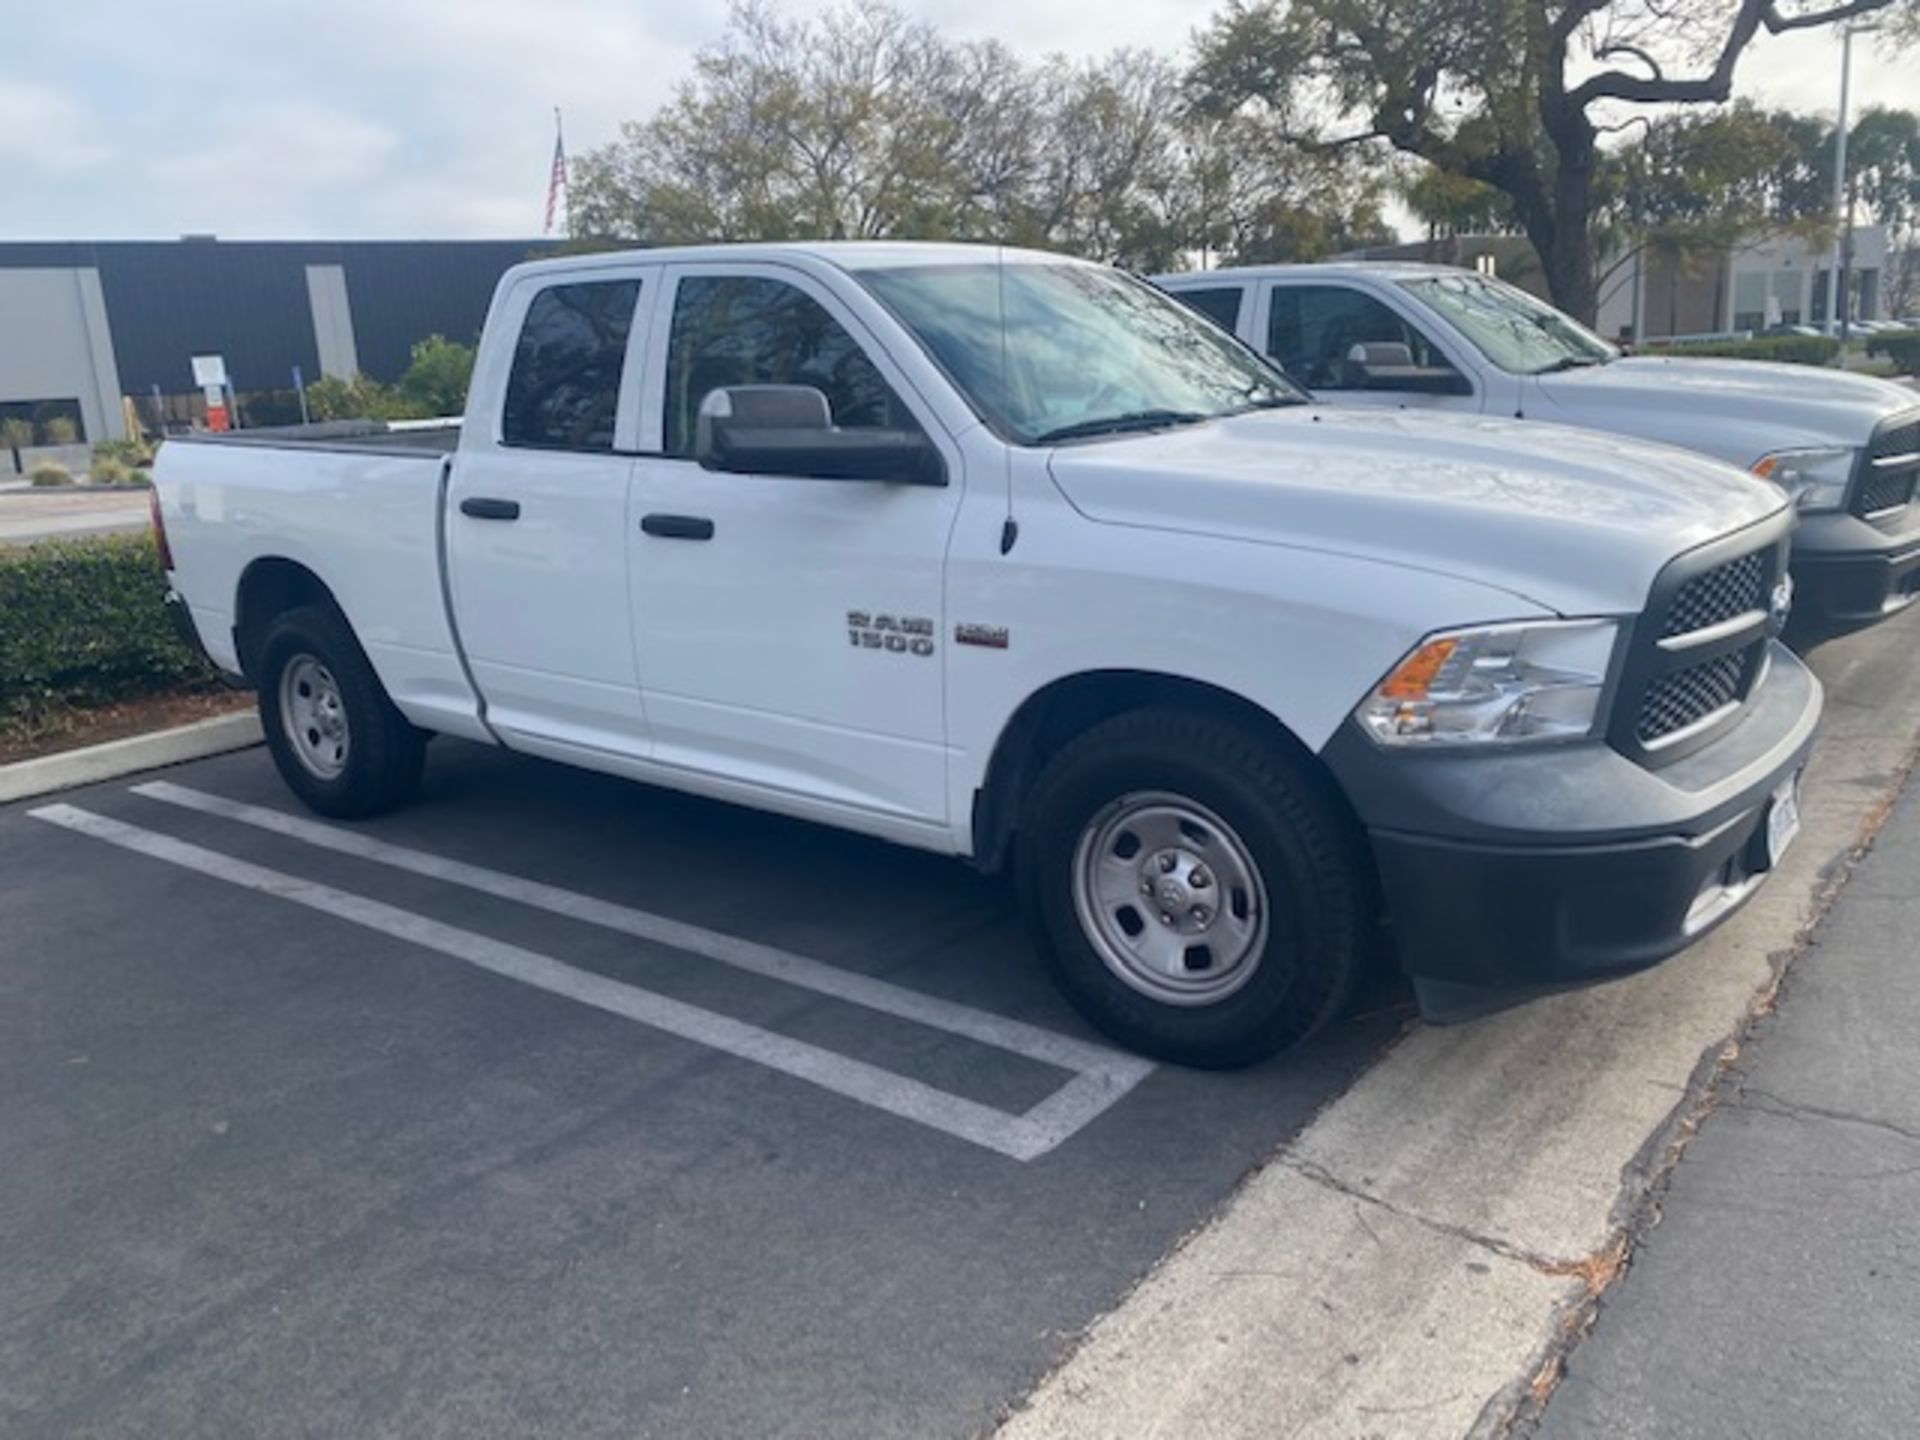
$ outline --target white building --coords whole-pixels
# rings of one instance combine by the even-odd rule
[[[1733,331],[1762,331],[1774,325],[1825,325],[1831,248],[1791,235],[1774,235],[1725,251],[1678,260],[1655,252],[1643,252],[1616,269],[1603,281],[1596,328],[1609,337],[1635,336],[1652,340],[1672,335]],[[1883,318],[1883,283],[1890,248],[1884,226],[1855,227],[1852,242],[1850,319]]]

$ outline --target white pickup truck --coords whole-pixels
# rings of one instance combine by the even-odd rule
[[[1149,1053],[1214,1066],[1257,1059],[1324,1025],[1351,995],[1384,914],[1425,1007],[1442,1018],[1651,965],[1725,918],[1762,882],[1797,827],[1797,781],[1822,705],[1813,675],[1775,639],[1792,513],[1781,490],[1684,452],[1508,421],[1324,411],[1268,364],[1144,282],[1058,256],[960,246],[820,245],[663,250],[529,263],[503,277],[487,321],[464,423],[455,434],[339,427],[170,442],[159,461],[157,513],[173,587],[211,657],[256,687],[273,756],[290,787],[323,814],[363,816],[405,799],[420,777],[426,736],[441,732],[1012,868],[1054,975],[1094,1024]]]
[[[1217,270],[1157,277],[1159,284],[1272,358],[1319,399],[1344,405],[1453,410],[1543,420],[1680,445],[1727,461],[1777,483],[1794,496],[1801,518],[1792,548],[1797,612],[1814,632],[1875,622],[1920,598],[1920,394],[1886,381],[1819,368],[1749,361],[1624,354],[1563,313],[1503,281],[1456,268],[1400,262],[1336,262]]]

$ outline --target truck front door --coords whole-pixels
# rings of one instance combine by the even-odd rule
[[[1406,314],[1358,286],[1337,281],[1281,279],[1266,283],[1263,348],[1294,380],[1328,403],[1397,408],[1437,408],[1480,411],[1486,400],[1476,379]]]
[[[815,805],[837,806],[904,824],[945,824],[947,810],[944,717],[944,560],[963,486],[955,465],[945,486],[712,472],[694,461],[695,416],[705,395],[718,388],[754,384],[810,385],[825,393],[837,427],[917,427],[934,435],[938,421],[906,401],[904,380],[870,332],[824,285],[778,263],[672,266],[655,313],[630,550],[635,647],[657,762]]]

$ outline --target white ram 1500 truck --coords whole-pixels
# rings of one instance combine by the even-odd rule
[[[1651,965],[1724,919],[1761,883],[1796,829],[1798,780],[1822,704],[1814,676],[1775,640],[1792,512],[1781,491],[1703,457],[1512,421],[1321,410],[1250,351],[1142,281],[1058,256],[965,247],[875,244],[663,250],[529,263],[498,286],[459,434],[331,427],[168,443],[159,462],[157,514],[181,608],[214,660],[256,687],[274,760],[294,792],[323,814],[365,816],[408,796],[436,731],[1012,868],[1056,978],[1094,1024],[1149,1053],[1216,1066],[1259,1058],[1328,1022],[1352,993],[1383,914],[1428,1011],[1447,1017]]]
[[[1672,356],[1626,355],[1563,313],[1505,282],[1472,271],[1397,261],[1233,268],[1157,277],[1160,284],[1281,364],[1294,380],[1331,404],[1452,410],[1536,419],[1680,445],[1727,461],[1777,483],[1794,497],[1801,517],[1792,550],[1796,614],[1823,631],[1872,623],[1920,598],[1920,395],[1888,381],[1807,366]]]

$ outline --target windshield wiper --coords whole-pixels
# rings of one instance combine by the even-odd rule
[[[1071,439],[1118,433],[1166,428],[1198,422],[1210,418],[1203,413],[1165,409],[1147,409],[1094,419],[1082,420],[1047,431],[1037,436],[1032,443],[1047,444]]]
[[[1606,359],[1599,357],[1567,356],[1554,361],[1532,373],[1536,375],[1559,373],[1573,369],[1594,367],[1607,363]]]

